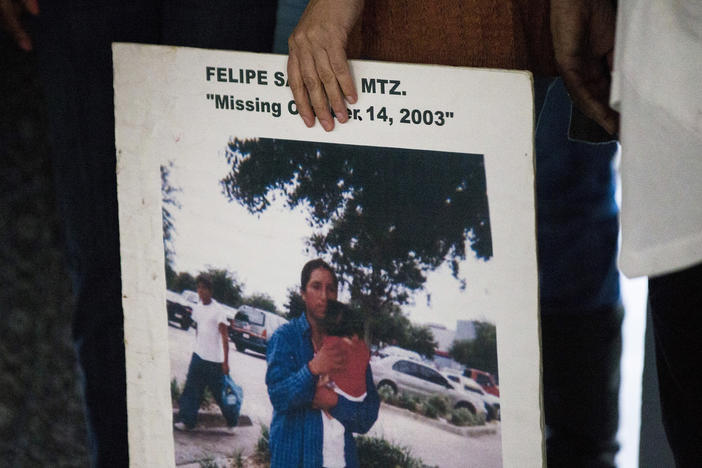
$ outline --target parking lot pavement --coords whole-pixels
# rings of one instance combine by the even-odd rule
[[[429,466],[472,468],[497,468],[502,466],[501,455],[501,436],[499,424],[488,425],[487,432],[474,430],[472,435],[461,435],[446,431],[424,420],[382,405],[379,418],[368,435],[382,437],[399,445],[409,447],[413,455],[421,458]],[[261,424],[269,425],[272,414],[272,407],[268,398],[265,382],[266,361],[262,355],[250,352],[238,353],[231,344],[229,360],[232,378],[244,389],[244,400],[241,414],[251,419],[251,425],[236,427],[234,435],[203,431],[182,433],[175,430],[176,460],[178,465],[214,458],[233,457],[240,453],[245,457],[252,454],[261,430]],[[195,337],[195,330],[184,331],[169,326],[169,340],[171,360],[171,375],[177,379],[181,386],[185,380]],[[221,417],[215,408],[212,418]]]

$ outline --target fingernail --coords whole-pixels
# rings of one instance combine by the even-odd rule
[[[356,97],[354,96],[347,96],[345,97],[347,101],[348,102],[352,104],[355,104],[356,102]]]
[[[330,121],[326,119],[320,119],[320,122],[325,131],[331,131],[333,128],[333,123]]]
[[[337,119],[340,123],[344,123],[348,121],[348,115],[346,110],[342,111],[344,112],[336,113]]]
[[[312,127],[314,124],[314,118],[312,118],[308,116],[302,116],[302,118],[304,122],[307,127]]]

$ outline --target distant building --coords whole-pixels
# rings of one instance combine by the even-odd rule
[[[459,320],[457,323],[457,330],[455,334],[455,340],[471,340],[475,339],[477,335],[475,325],[475,321]]]

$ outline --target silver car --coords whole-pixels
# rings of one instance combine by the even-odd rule
[[[455,408],[466,408],[476,415],[486,415],[486,411],[482,400],[460,389],[455,388],[441,373],[427,364],[403,357],[389,356],[383,359],[371,361],[374,383],[378,389],[385,387],[390,389],[393,393],[404,392],[410,395],[422,397],[430,397],[436,395],[442,395],[447,396]]]

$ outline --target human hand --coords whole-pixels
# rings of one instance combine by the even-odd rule
[[[610,134],[614,135],[618,132],[619,114],[609,107],[609,99],[613,56],[616,13],[612,0],[551,0],[550,14],[552,35],[556,60],[559,71],[574,103],[585,115],[598,123]]]
[[[309,128],[315,124],[315,114],[324,129],[330,132],[334,127],[334,121],[329,109],[330,105],[338,121],[344,124],[348,119],[345,101],[354,104],[357,100],[357,92],[350,71],[345,50],[349,34],[363,8],[363,0],[311,0],[308,5],[288,41],[289,53],[287,68],[289,82],[300,116]]]
[[[17,45],[24,51],[32,51],[32,42],[30,37],[22,25],[20,19],[25,12],[35,16],[39,14],[38,0],[0,0],[0,27],[11,35]]]
[[[341,371],[345,368],[347,357],[347,347],[346,343],[339,341],[324,344],[309,363],[310,372],[315,375],[327,374]]]
[[[224,375],[228,375],[230,370],[228,363],[228,362],[224,361],[226,362],[222,362],[222,371]]]
[[[325,385],[317,386],[314,397],[312,403],[312,407],[317,409],[328,410],[336,406],[338,402],[338,396],[334,390]]]

